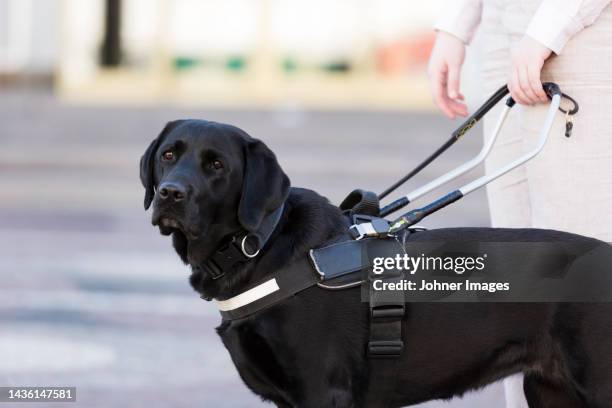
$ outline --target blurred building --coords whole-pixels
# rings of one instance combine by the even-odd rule
[[[120,103],[174,102],[236,107],[264,107],[294,105],[317,108],[348,108],[417,109],[431,106],[425,75],[426,61],[433,42],[432,21],[444,0],[417,3],[400,0],[139,0],[0,0],[0,69],[4,74],[20,72],[53,74],[58,95],[71,100]]]
[[[60,0],[0,0],[0,75],[7,76],[22,74],[46,76],[51,76],[59,60],[58,50],[59,42],[58,34],[60,16],[59,9]]]

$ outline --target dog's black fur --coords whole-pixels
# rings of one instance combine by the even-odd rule
[[[213,280],[197,269],[190,278],[193,288],[206,298],[228,299],[250,285],[261,282],[276,270],[306,256],[308,250],[347,235],[347,220],[338,209],[312,190],[289,187],[289,181],[270,150],[260,141],[233,126],[198,120],[181,120],[169,123],[149,147],[141,160],[141,179],[146,189],[145,208],[154,203],[153,222],[166,235],[171,234],[176,251],[185,263],[198,266],[226,239],[238,230],[256,231],[265,216],[286,200],[284,211],[278,226],[259,256],[218,280]],[[398,376],[393,406],[403,406],[434,399],[448,399],[518,372],[525,372],[525,392],[531,408],[612,407],[612,353],[609,342],[612,337],[611,308],[604,304],[413,303],[409,305],[403,331],[407,334]],[[359,290],[329,291],[314,287],[245,319],[223,322],[217,330],[244,382],[255,393],[281,407],[363,407],[369,378],[368,365],[364,352],[368,334],[368,308],[361,300]],[[590,239],[554,231],[527,229],[460,228],[431,230],[413,235],[411,239],[427,241],[586,241]],[[161,184],[182,190],[177,200],[160,198]]]

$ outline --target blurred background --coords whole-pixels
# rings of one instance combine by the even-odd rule
[[[359,0],[0,0],[0,337],[0,386],[78,386],[76,407],[266,407],[243,386],[213,329],[221,321],[214,306],[201,300],[188,286],[188,269],[180,263],[167,238],[160,236],[142,207],[143,191],[138,178],[138,161],[147,146],[168,120],[190,117],[231,123],[264,140],[275,152],[294,185],[315,189],[337,204],[356,186],[380,192],[442,143],[457,124],[446,120],[432,108],[426,77],[426,63],[435,37],[431,25],[446,1]],[[489,222],[484,193],[479,192],[427,219],[425,226],[487,226]],[[475,155],[482,140],[479,127],[397,195],[433,178]],[[453,401],[424,403],[421,408],[501,407],[502,388],[496,385]],[[470,52],[463,89],[473,107],[482,101],[477,78],[478,54]],[[432,200],[434,193],[417,204]]]

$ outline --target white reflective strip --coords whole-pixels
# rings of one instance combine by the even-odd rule
[[[226,300],[221,301],[217,300],[216,302],[220,311],[230,311],[242,307],[260,299],[270,294],[279,290],[279,288],[276,279],[271,279],[236,296]]]

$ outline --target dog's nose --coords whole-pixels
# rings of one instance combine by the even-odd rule
[[[184,186],[175,183],[165,182],[160,185],[159,190],[159,195],[162,199],[167,200],[165,199],[170,199],[176,202],[180,201],[184,199],[186,195],[186,190]]]

